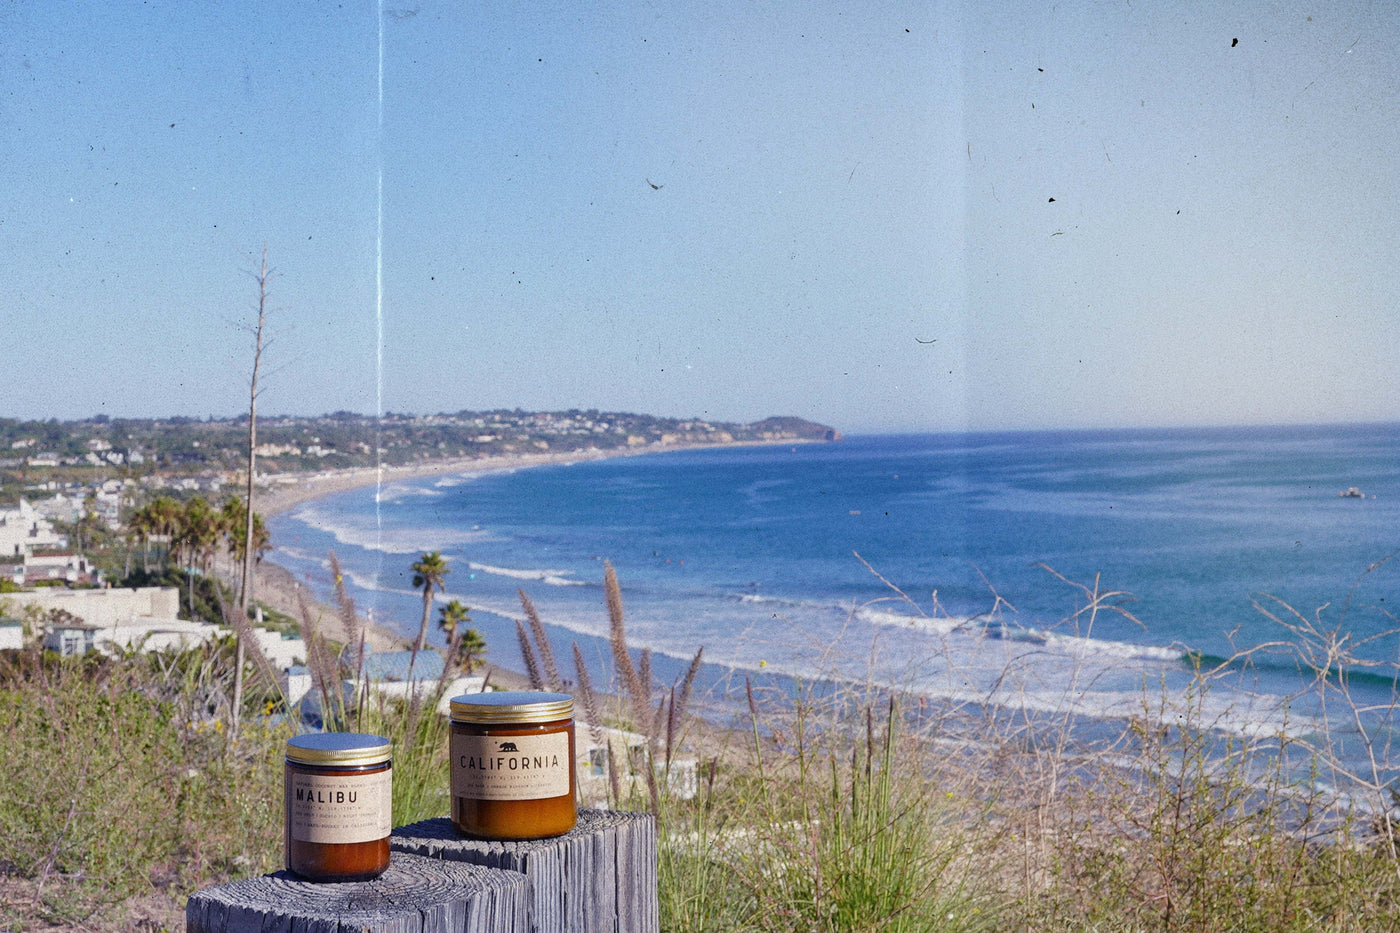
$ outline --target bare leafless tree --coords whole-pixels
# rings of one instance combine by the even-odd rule
[[[245,542],[241,574],[238,609],[243,619],[247,618],[253,595],[253,569],[255,562],[254,534],[255,476],[257,439],[256,427],[259,372],[265,343],[265,329],[270,275],[267,264],[267,246],[264,242],[259,269],[254,275],[258,286],[258,309],[256,321],[252,328],[254,339],[254,354],[250,385],[250,401],[247,452],[247,479],[245,503]],[[245,652],[243,641],[240,637],[237,643],[232,719],[235,733],[239,723],[243,689],[243,671]]]
[[[256,427],[258,388],[258,380],[264,343],[268,293],[269,273],[267,265],[267,247],[264,243],[259,271],[255,276],[259,290],[257,319],[253,327],[254,343],[254,354],[250,387],[250,402],[247,453],[247,482],[245,504],[245,544],[240,589],[240,609],[246,613],[251,604],[253,586],[254,546],[254,525],[255,469],[257,438]]]

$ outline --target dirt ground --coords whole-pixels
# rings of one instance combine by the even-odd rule
[[[168,892],[156,891],[99,911],[90,917],[79,919],[45,918],[39,907],[43,893],[37,880],[0,876],[0,928],[5,933],[23,930],[33,933],[150,933],[180,933],[185,930],[184,898]],[[55,881],[51,879],[48,883],[50,890]]]

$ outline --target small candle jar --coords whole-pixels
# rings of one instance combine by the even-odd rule
[[[287,741],[285,755],[285,846],[287,870],[305,879],[320,882],[364,881],[377,877],[389,866],[392,825],[392,757],[390,740],[378,736],[353,733],[322,733],[297,736]]]
[[[466,836],[496,840],[534,839],[562,835],[577,823],[573,699],[568,694],[537,692],[496,692],[458,696],[451,700],[451,733],[450,737],[452,820],[458,831]]]

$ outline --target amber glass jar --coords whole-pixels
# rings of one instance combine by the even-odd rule
[[[337,882],[370,880],[381,874],[389,866],[392,825],[392,760],[390,740],[378,736],[352,733],[323,733],[298,736],[287,741],[285,755],[285,841],[287,870],[310,881]]]
[[[567,694],[538,692],[497,692],[457,696],[451,700],[451,773],[452,821],[462,835],[497,840],[531,839],[562,835],[576,824],[573,699]]]

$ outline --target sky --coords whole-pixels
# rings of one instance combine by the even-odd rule
[[[737,2],[221,2],[23,0],[0,5],[0,418],[228,416],[247,410],[260,250],[273,268],[260,414],[594,408],[729,421],[796,414],[851,432],[1400,421],[1400,341],[1393,336],[1400,281],[1400,7],[1388,2]]]

